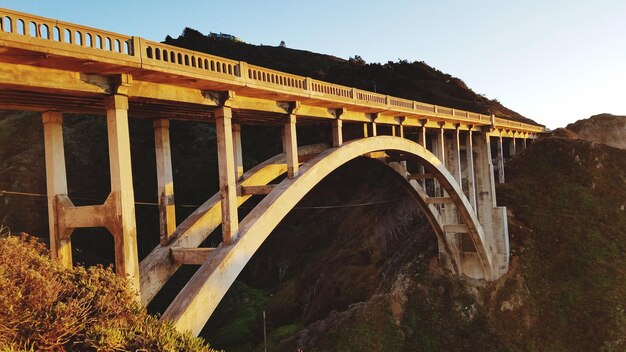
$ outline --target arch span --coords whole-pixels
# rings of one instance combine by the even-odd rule
[[[210,258],[202,265],[164,313],[162,319],[171,320],[179,331],[191,331],[194,335],[198,334],[228,289],[253,255],[273,230],[286,215],[313,187],[334,170],[349,161],[365,154],[380,151],[398,151],[410,157],[416,158],[432,173],[455,204],[473,242],[486,279],[494,278],[492,250],[468,201],[454,178],[439,159],[419,144],[403,138],[384,136],[349,141],[340,147],[328,149],[300,167],[300,175],[291,179],[285,179],[269,194],[241,221],[237,240],[231,245],[218,248]]]

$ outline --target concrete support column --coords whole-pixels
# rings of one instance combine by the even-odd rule
[[[338,147],[342,145],[343,144],[343,140],[342,127],[343,123],[341,119],[336,119],[332,121],[332,139],[333,147]]]
[[[460,151],[460,135],[459,126],[454,126],[456,127],[454,133],[452,147],[449,153],[449,158],[450,160],[449,165],[449,169],[459,184],[462,190],[461,160]]]
[[[491,154],[490,138],[488,133],[481,133],[479,137],[474,140],[474,149],[476,157],[475,167],[477,202],[478,217],[485,234],[485,238],[496,255],[494,268],[497,278],[508,271],[509,243],[506,207],[496,207],[495,184],[495,180]]]
[[[238,124],[232,124],[233,136],[233,143],[235,162],[235,172],[236,180],[240,180],[244,173],[243,160],[242,150],[241,133],[241,126]]]
[[[445,151],[444,158],[449,172],[451,173],[461,189],[462,191],[460,149],[459,131],[457,126],[451,138],[444,138]],[[444,210],[444,219],[446,224],[457,224],[459,220],[454,204],[443,204]],[[447,193],[444,191],[442,196],[447,197]]]
[[[516,139],[514,135],[513,136],[511,142],[509,145],[509,149],[510,155],[511,157],[515,156],[517,152]]]
[[[437,157],[440,159],[444,166],[446,166],[445,153],[445,140],[443,124],[440,123],[440,127],[438,131],[437,130],[436,143],[436,149],[435,149]]]
[[[58,260],[63,266],[68,268],[72,266],[72,257],[71,242],[70,238],[65,238],[58,228],[58,214],[56,204],[57,195],[67,195],[66,166],[64,156],[64,148],[62,130],[63,117],[61,112],[52,111],[42,113],[42,118],[44,134],[45,153],[46,175],[48,206],[49,232],[50,242],[50,250],[52,258]]]
[[[369,136],[368,129],[368,123],[363,123],[363,137],[366,138]]]
[[[524,136],[522,140],[523,141],[522,144],[522,148],[525,149],[527,148],[527,138]]]
[[[423,126],[419,128],[418,139],[417,141],[419,145],[420,145],[425,148],[426,148],[426,128],[427,127]]]
[[[474,155],[473,146],[473,132],[470,128],[466,137],[466,143],[467,165],[467,180],[469,200],[473,209],[476,213],[476,194],[475,179],[474,160],[473,153]]]
[[[488,133],[481,133],[474,141],[475,148],[474,149],[476,155],[475,172],[476,192],[478,196],[477,200],[478,208],[478,214],[481,224],[488,219],[482,218],[488,213],[490,213],[490,209],[496,206],[495,195],[495,188],[494,167],[492,162],[491,149],[491,140]]]
[[[426,131],[425,122],[423,122],[422,127],[419,128],[418,137],[418,141],[417,139],[418,144],[424,148],[425,149],[427,149],[426,140]],[[426,191],[426,179],[422,179],[420,182],[424,190]],[[425,174],[425,167],[421,164],[420,163],[419,169],[421,174]]]
[[[222,212],[222,234],[224,245],[231,245],[236,239],[238,232],[237,193],[236,189],[235,162],[232,122],[232,110],[228,107],[222,107],[215,111],[217,139],[218,162],[221,204]]]
[[[128,97],[118,94],[106,97],[105,102],[107,116],[108,138],[112,196],[116,198],[117,206],[117,216],[119,220],[119,226],[113,234],[115,242],[116,270],[120,276],[129,276],[133,290],[139,291],[139,269],[136,232],[135,210],[130,147],[130,142],[128,120]]]
[[[497,152],[498,174],[498,183],[505,183],[504,166],[503,140],[502,135],[500,134],[498,139],[497,146]]]
[[[377,136],[377,127],[375,122],[372,122],[371,124],[372,132],[372,136]]]
[[[288,170],[288,177],[291,178],[296,177],[298,173],[299,162],[298,161],[296,125],[296,114],[289,114],[286,119],[286,121],[283,130],[284,135],[283,139],[284,143],[284,149]]]
[[[176,228],[174,193],[174,186],[171,159],[171,153],[169,129],[169,120],[165,119],[153,120],[155,139],[156,160],[157,172],[159,213],[160,219],[160,243],[164,246],[169,244],[170,237],[174,232]]]
[[[446,157],[445,138],[443,124],[440,124],[440,127],[437,133],[435,140],[433,151],[438,158],[442,163],[445,168],[446,166]],[[442,192],[442,188],[440,186],[439,181],[435,179],[434,182],[435,196],[443,196]]]
[[[403,125],[399,125],[398,128],[399,132],[398,133],[400,138],[404,138],[404,127]]]

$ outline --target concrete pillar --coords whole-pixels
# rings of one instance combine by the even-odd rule
[[[527,139],[525,135],[522,140],[523,141],[522,146],[523,149],[526,149],[527,147]]]
[[[438,158],[442,163],[445,168],[446,166],[446,157],[445,138],[443,124],[440,124],[440,127],[437,133],[435,140],[433,151]],[[443,196],[442,192],[442,188],[440,186],[439,181],[435,179],[434,182],[435,196]]]
[[[233,143],[235,162],[235,172],[236,180],[240,180],[244,173],[243,162],[242,150],[241,133],[241,126],[238,124],[232,124],[233,136]]]
[[[72,257],[71,242],[70,238],[64,238],[64,234],[60,233],[58,225],[58,214],[56,206],[57,195],[67,195],[66,166],[64,156],[64,148],[62,130],[63,117],[61,112],[49,111],[42,114],[42,118],[44,134],[46,174],[47,191],[50,246],[50,250],[52,258],[57,260],[64,266],[68,268],[72,266]]]
[[[372,136],[377,136],[377,130],[376,123],[374,122],[371,123],[372,132]]]
[[[498,183],[505,183],[504,166],[503,142],[503,139],[501,133],[500,133],[497,144],[497,150],[498,156],[497,154],[498,172]]]
[[[299,165],[298,161],[296,125],[296,114],[289,114],[287,118],[283,129],[284,137],[284,149],[288,170],[288,177],[291,178],[298,176],[298,169]]]
[[[473,146],[473,132],[470,128],[466,137],[466,143],[467,165],[467,180],[469,200],[475,213],[476,211],[476,194],[475,179],[474,160],[473,153],[474,155]]]
[[[511,157],[515,156],[517,151],[516,140],[515,135],[513,135],[511,142],[509,145],[509,149],[510,155]]]
[[[423,126],[419,128],[418,139],[418,144],[425,148],[426,148],[426,128],[427,127]]]
[[[107,115],[107,121],[111,184],[111,194],[116,197],[117,207],[117,216],[119,220],[117,231],[113,234],[115,242],[116,270],[120,276],[129,276],[133,290],[139,291],[139,267],[136,234],[135,205],[132,173],[128,119],[128,97],[118,94],[106,97],[105,104]]]
[[[363,123],[363,137],[366,138],[369,136],[368,131],[368,123]]]
[[[342,120],[338,119],[336,119],[332,121],[332,139],[333,147],[338,147],[342,145],[343,143],[342,124]]]
[[[491,154],[490,138],[488,133],[481,133],[478,137],[474,139],[474,149],[476,157],[475,167],[477,202],[478,217],[484,232],[486,241],[492,246],[492,250],[496,256],[494,267],[497,277],[507,272],[508,268],[509,247],[507,218],[506,207],[496,207],[495,180]]]
[[[444,166],[446,166],[445,153],[445,140],[443,124],[440,124],[440,128],[437,132],[436,141],[436,149],[435,149],[437,157],[440,159]]]
[[[486,133],[480,133],[474,141],[474,149],[476,157],[474,168],[475,172],[475,176],[478,211],[479,218],[482,224],[483,222],[483,217],[492,210],[489,210],[496,206],[495,195],[495,182],[491,151],[490,136]]]
[[[461,162],[460,149],[460,132],[458,126],[456,126],[453,137],[452,142],[451,150],[449,152],[449,158],[450,160],[449,165],[449,169],[459,184],[462,190]]]
[[[403,125],[399,125],[398,127],[399,131],[399,137],[401,138],[405,138],[404,135],[404,129]]]
[[[425,122],[422,127],[419,128],[418,137],[418,144],[424,148],[425,149],[427,149],[426,140],[426,131]],[[426,179],[422,179],[420,182],[424,190],[426,191]],[[425,169],[424,165],[420,164],[419,169],[420,173],[423,174],[425,173]]]
[[[462,190],[461,174],[459,130],[456,128],[451,138],[444,138],[445,151],[444,158],[448,169]],[[456,207],[452,204],[443,204],[444,210],[444,219],[446,224],[458,224],[458,215],[456,211]],[[444,198],[448,196],[446,192],[442,190]]]
[[[164,246],[169,244],[170,237],[174,232],[176,228],[174,193],[174,186],[171,159],[171,152],[169,130],[169,120],[165,119],[158,119],[153,121],[155,140],[156,161],[157,171],[159,212],[160,218],[160,243]]]
[[[222,214],[222,235],[225,246],[233,243],[236,239],[238,231],[237,194],[236,190],[235,163],[232,123],[232,110],[228,107],[220,107],[215,112],[217,139],[218,165]]]

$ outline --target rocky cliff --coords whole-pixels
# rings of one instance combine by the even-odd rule
[[[577,134],[580,138],[598,143],[601,143],[618,148],[626,149],[626,116],[613,115],[604,113],[592,116],[589,118],[580,120],[566,126],[567,129]]]

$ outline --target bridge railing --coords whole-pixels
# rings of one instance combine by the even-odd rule
[[[391,110],[410,115],[433,117],[444,119],[460,119],[479,125],[488,125],[494,123],[498,127],[517,129],[538,132],[543,131],[542,127],[496,117],[493,122],[491,116],[399,98],[322,81],[278,71],[200,52],[129,36],[0,8],[0,35],[11,37],[16,41],[52,47],[82,54],[96,55],[121,62],[131,61],[143,68],[189,74],[200,78],[205,77],[236,86],[245,85],[283,91],[299,95],[360,106],[376,107],[385,110]]]
[[[496,117],[495,120],[495,125],[499,127],[508,127],[513,129],[517,129],[528,130],[535,132],[542,132],[543,128],[539,126],[529,125],[521,122],[513,121],[501,118]]]
[[[139,53],[143,63],[152,66],[165,67],[172,68],[176,70],[194,74],[202,74],[224,78],[237,79],[240,77],[240,62],[235,60],[228,59],[183,48],[151,41],[140,38],[138,41],[141,49]]]
[[[80,50],[93,50],[101,55],[111,57],[118,57],[122,56],[127,59],[134,56],[133,37],[65,22],[50,19],[0,8],[0,29],[4,35],[22,36],[24,40],[45,45],[61,47],[71,50],[73,48]]]
[[[247,67],[243,75],[244,80],[252,84],[273,88],[280,87],[289,90],[295,90],[305,94],[308,91],[306,79],[303,77],[266,68],[241,62],[240,66]]]
[[[403,109],[414,110],[414,102],[411,100],[400,98],[389,96],[388,98],[388,102],[390,106],[397,108]]]

